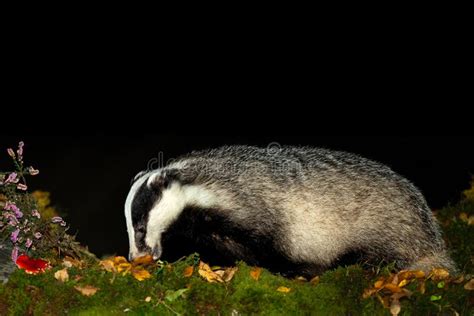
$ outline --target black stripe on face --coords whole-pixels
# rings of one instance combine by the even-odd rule
[[[149,252],[150,250],[145,243],[146,230],[148,221],[149,213],[154,205],[159,200],[161,195],[161,191],[154,187],[151,188],[147,186],[147,181],[145,181],[138,189],[136,193],[132,202],[131,208],[131,212],[132,224],[134,229],[135,235],[135,242],[137,249],[141,252]]]

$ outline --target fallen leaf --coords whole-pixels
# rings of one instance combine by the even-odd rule
[[[125,257],[121,256],[115,256],[113,260],[115,265],[118,265],[124,263],[128,263],[127,259]]]
[[[312,285],[316,285],[319,284],[320,280],[320,277],[318,276],[313,277],[310,281],[310,282]]]
[[[194,266],[189,266],[185,268],[183,272],[183,276],[186,277],[191,277],[194,271]]]
[[[464,285],[464,289],[472,291],[473,289],[474,291],[474,278],[470,280]]]
[[[470,215],[472,216],[469,216],[468,221],[467,220],[468,225],[474,225],[474,215]]]
[[[226,269],[224,274],[223,277],[222,277],[225,282],[230,282],[234,276],[238,269],[238,267],[234,267]]]
[[[198,271],[199,275],[209,282],[211,283],[218,282],[223,282],[222,278],[219,275],[212,271],[210,267],[205,263],[201,261],[199,264],[199,268]]]
[[[458,284],[462,283],[464,280],[464,275],[460,275],[460,276],[452,281],[453,283]]]
[[[91,296],[95,294],[99,289],[95,287],[88,285],[84,286],[85,287],[77,286],[73,287],[83,295],[86,296]]]
[[[258,281],[262,271],[262,269],[258,267],[251,269],[250,275],[254,280]]]
[[[392,300],[399,300],[404,297],[409,297],[413,294],[412,293],[410,290],[403,288],[400,292],[396,293],[395,293],[390,296]]]
[[[139,257],[135,258],[132,262],[132,265],[136,266],[137,265],[148,265],[154,262],[153,259],[154,258],[150,255],[146,255]]]
[[[426,285],[425,281],[423,281],[419,283],[418,289],[421,294],[425,294],[426,290]]]
[[[127,262],[128,263],[121,263],[117,265],[115,265],[116,268],[119,273],[121,272],[125,272],[122,274],[124,275],[128,273],[132,266],[131,264]]]
[[[225,273],[225,271],[223,270],[213,270],[213,272],[215,272],[218,276],[219,274],[219,277],[223,278],[223,277]]]
[[[406,285],[406,283],[407,285],[409,281],[406,279],[402,280],[398,285],[398,287],[402,287]]]
[[[399,314],[401,310],[401,308],[399,300],[395,299],[393,300],[392,301],[390,307],[390,313],[395,316]]]
[[[21,255],[17,258],[16,263],[16,265],[27,273],[30,274],[35,274],[44,272],[46,269],[50,268],[49,262],[41,259],[33,259],[26,255]]]
[[[117,272],[117,269],[115,267],[114,261],[110,259],[105,259],[107,260],[101,260],[100,262],[100,266],[101,264],[102,268],[109,272]]]
[[[175,301],[177,299],[183,295],[184,293],[188,291],[188,289],[186,288],[182,289],[181,289],[174,291],[167,291],[168,294],[166,294],[165,299],[171,302]]]
[[[374,288],[379,289],[383,287],[384,281],[385,280],[379,280],[374,283]]]
[[[467,213],[463,212],[459,214],[459,217],[462,221],[467,222],[468,222],[468,217]]]
[[[61,282],[65,282],[69,280],[69,275],[67,269],[68,268],[64,268],[64,269],[59,270],[54,273],[54,277]]]
[[[146,279],[151,278],[151,274],[146,270],[143,268],[134,267],[136,268],[132,269],[132,274],[136,280],[137,279],[138,281],[142,281]]]
[[[284,293],[287,293],[291,291],[291,289],[287,287],[283,286],[281,286],[277,288],[277,291]]]
[[[374,288],[369,288],[371,289],[365,289],[363,293],[363,298],[365,299],[372,296],[374,294],[378,291],[378,290]]]
[[[296,281],[301,282],[306,282],[308,281],[305,277],[299,276],[295,278]]]
[[[445,269],[440,268],[436,268],[431,271],[430,277],[435,281],[443,280],[448,278],[449,276],[449,272]]]
[[[389,283],[390,284],[385,284],[383,288],[388,290],[393,293],[397,293],[401,291],[400,287],[399,287],[396,285]]]
[[[148,295],[145,299],[145,302],[150,302],[151,301],[151,297],[149,296]]]

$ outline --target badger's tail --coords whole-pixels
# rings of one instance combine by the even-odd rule
[[[408,266],[408,270],[419,270],[423,271],[428,275],[432,269],[437,268],[443,268],[449,271],[450,275],[457,275],[458,271],[454,262],[449,256],[445,250],[437,252],[418,258],[415,262]]]

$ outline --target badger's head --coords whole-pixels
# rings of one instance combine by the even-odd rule
[[[147,254],[152,254],[155,260],[159,259],[163,251],[161,240],[163,234],[172,223],[177,220],[187,205],[196,205],[204,207],[213,206],[216,200],[214,194],[211,194],[201,186],[190,184],[184,185],[179,178],[179,172],[175,169],[161,169],[155,171],[139,173],[135,178],[128,195],[125,204],[125,214],[130,245],[129,256],[129,260]]]

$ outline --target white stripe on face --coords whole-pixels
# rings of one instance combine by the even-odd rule
[[[162,251],[161,246],[161,235],[179,216],[187,205],[195,205],[199,207],[211,207],[216,205],[218,200],[214,194],[200,186],[187,185],[183,186],[179,183],[173,183],[170,187],[163,191],[160,201],[154,206],[150,212],[147,227],[147,232],[145,240],[145,244],[153,250],[154,259],[158,259],[160,256]]]
[[[129,252],[130,256],[134,257],[138,256],[139,251],[138,250],[135,243],[135,232],[133,227],[132,216],[131,211],[132,213],[132,203],[137,191],[140,187],[148,178],[149,174],[147,173],[141,176],[132,186],[127,197],[125,204],[125,213],[127,228],[129,239]]]

